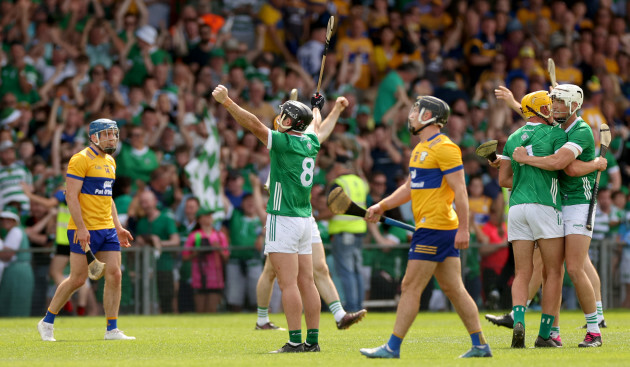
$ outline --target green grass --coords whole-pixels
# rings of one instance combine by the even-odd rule
[[[253,331],[256,314],[237,314],[162,316],[123,316],[119,321],[120,326],[126,333],[137,337],[136,341],[103,341],[105,322],[104,317],[59,317],[55,323],[57,343],[41,342],[36,329],[37,318],[0,319],[0,365],[13,366],[127,366],[270,366],[299,365],[337,367],[380,366],[390,365],[403,366],[536,366],[545,365],[553,367],[594,366],[630,366],[630,311],[606,311],[606,320],[609,326],[604,332],[604,345],[600,348],[576,348],[584,336],[584,330],[578,328],[584,323],[583,314],[575,312],[562,312],[561,333],[565,347],[558,349],[534,349],[510,350],[511,330],[494,326],[483,320],[481,324],[495,356],[490,359],[460,360],[456,357],[470,348],[470,339],[455,313],[420,313],[403,343],[400,361],[368,360],[359,354],[359,348],[377,346],[384,343],[391,333],[395,317],[394,313],[369,313],[361,323],[345,331],[338,331],[329,312],[322,315],[320,334],[321,354],[270,355],[266,352],[279,348],[289,339],[286,331]],[[526,319],[528,327],[527,346],[531,347],[537,334],[540,313],[531,312]],[[280,325],[286,325],[283,314],[272,315],[272,320]]]

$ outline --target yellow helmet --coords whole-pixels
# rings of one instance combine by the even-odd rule
[[[551,108],[552,101],[547,91],[540,90],[535,92],[530,93],[524,96],[521,102],[521,110],[524,116],[528,119],[532,117],[539,117],[543,119],[549,123],[549,119],[552,115]],[[543,113],[541,109],[543,106],[547,106],[547,113]]]

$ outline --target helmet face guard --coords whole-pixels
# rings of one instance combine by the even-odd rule
[[[555,125],[553,117],[552,106],[552,101],[547,92],[542,90],[540,91],[533,92],[524,96],[521,102],[521,110],[524,117],[528,119],[534,117],[538,117],[544,120],[548,125]],[[543,111],[542,107],[547,107],[547,112]]]
[[[281,128],[286,131],[304,132],[313,120],[313,115],[311,110],[304,104],[298,101],[289,100],[280,106],[281,111],[277,120],[278,128]]]
[[[426,96],[417,100],[411,108],[408,117],[408,128],[411,134],[416,135],[420,133],[423,129],[432,124],[436,124],[441,128],[447,123],[450,112],[450,107],[443,100],[430,96]],[[413,123],[420,123],[420,128],[414,128]]]
[[[90,123],[89,130],[90,139],[96,146],[107,154],[113,154],[116,150],[119,139],[119,130],[115,121],[107,119],[100,119],[94,121]],[[107,147],[103,147],[101,143],[113,141],[113,146]],[[96,139],[91,139],[93,135]]]
[[[555,109],[553,112],[554,118],[558,123],[564,123],[582,107],[584,94],[580,87],[572,84],[563,84],[554,88],[550,94],[552,101],[559,101],[569,108],[566,115],[557,117]]]

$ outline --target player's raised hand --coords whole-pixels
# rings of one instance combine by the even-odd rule
[[[381,216],[384,212],[383,208],[378,204],[375,204],[368,208],[366,212],[365,219],[367,222],[374,223],[378,222]]]
[[[225,102],[228,98],[228,90],[225,86],[221,85],[219,85],[213,90],[212,94],[216,101],[221,104],[225,103]]]
[[[134,239],[130,232],[123,228],[118,228],[120,229],[116,229],[117,235],[121,246],[126,247],[130,247],[131,245],[131,241],[135,240]]]
[[[325,98],[322,94],[318,93],[316,93],[312,95],[311,99],[311,103],[312,109],[317,108],[318,108],[321,112],[325,103]]]
[[[467,249],[469,246],[469,232],[467,231],[458,230],[456,234],[455,241],[455,248],[460,250]]]
[[[346,97],[342,96],[341,96],[337,98],[335,102],[335,106],[341,109],[341,111],[348,107],[349,103],[349,102]]]
[[[512,159],[519,163],[524,163],[524,161],[528,155],[528,154],[525,148],[521,146],[515,149],[512,156]]]

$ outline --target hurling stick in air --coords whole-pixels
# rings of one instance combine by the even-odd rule
[[[352,201],[343,190],[341,187],[334,188],[328,196],[327,203],[328,207],[334,214],[343,215],[350,215],[364,218],[366,214],[366,209],[362,208]],[[406,223],[404,223],[381,215],[380,222],[414,232],[416,228]]]
[[[104,275],[105,267],[105,263],[99,261],[95,257],[90,248],[89,244],[87,244],[85,249],[86,257],[88,264],[88,275],[90,279],[94,280],[98,280]]]
[[[601,171],[598,171],[592,193],[592,196],[590,200],[587,220],[586,227],[589,231],[593,229],[593,217],[596,200],[597,193],[598,193]],[[610,130],[607,124],[602,124],[600,128],[600,138],[601,144],[600,153],[600,157],[605,157],[607,150],[611,140],[611,135]]]
[[[334,25],[334,16],[330,16],[327,26],[325,47],[323,52],[322,59],[317,87],[316,94],[319,94],[320,90],[320,87],[322,79],[326,57],[327,52]]]
[[[556,72],[555,63],[552,58],[548,58],[548,70],[550,78],[550,80],[552,88],[555,88],[558,84],[556,80]]]

